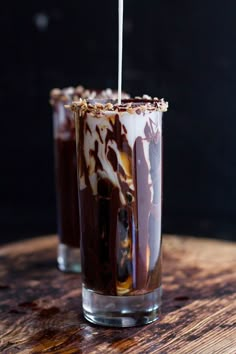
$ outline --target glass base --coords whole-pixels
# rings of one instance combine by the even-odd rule
[[[83,312],[86,319],[95,324],[112,327],[130,327],[148,324],[158,319],[160,315],[161,298],[162,292],[161,287],[149,293],[143,295],[127,296],[110,296],[102,295],[88,289],[83,285],[82,293],[83,301]]]
[[[79,273],[81,272],[81,268],[80,249],[76,248],[60,243],[58,247],[58,258],[57,256],[58,267],[61,271],[66,272],[70,272]]]

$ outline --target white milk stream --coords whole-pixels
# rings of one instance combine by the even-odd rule
[[[122,67],[123,49],[123,0],[119,0],[119,35],[118,54],[118,104],[121,104],[122,86]]]

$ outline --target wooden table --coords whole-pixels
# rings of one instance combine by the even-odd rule
[[[164,286],[163,307],[163,316],[161,320],[152,324],[142,327],[119,329],[104,328],[92,325],[83,319],[81,308],[81,278],[77,275],[60,273],[56,267],[56,250],[57,240],[55,236],[48,236],[5,246],[0,249],[0,353],[10,354],[19,353],[55,353],[59,354],[86,353],[121,353],[198,354],[236,354],[236,244],[220,241],[170,236],[164,236],[164,263],[163,282]]]

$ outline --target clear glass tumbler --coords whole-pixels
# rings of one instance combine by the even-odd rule
[[[71,111],[65,109],[64,105],[72,102],[74,94],[74,88],[68,88],[63,90],[54,89],[51,93],[51,101],[53,109],[54,152],[55,158],[55,169],[57,208],[57,220],[59,240],[57,261],[59,269],[66,272],[81,272],[80,249],[80,231],[79,218],[78,197],[77,178],[76,155],[76,150],[75,127],[73,115]]]
[[[114,101],[82,100],[71,105],[71,110],[75,112],[77,148],[77,158],[79,193],[81,236],[81,253],[83,288],[82,292],[83,312],[86,319],[97,324],[108,326],[126,327],[150,323],[159,317],[161,301],[161,258],[162,154],[162,113],[167,110],[168,105],[164,100],[154,99],[145,99],[123,100],[120,106]]]

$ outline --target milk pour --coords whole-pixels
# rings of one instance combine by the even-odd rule
[[[123,0],[119,0],[119,38],[118,43],[119,41],[118,48],[118,104],[121,104],[122,85],[122,67],[123,49]]]

